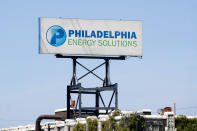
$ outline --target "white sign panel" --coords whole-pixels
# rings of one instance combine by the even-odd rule
[[[44,54],[56,54],[79,55],[91,55],[114,56],[142,56],[142,21],[134,21],[112,20],[98,20],[76,19],[50,18],[39,18],[39,53]]]

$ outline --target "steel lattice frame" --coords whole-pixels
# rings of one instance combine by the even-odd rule
[[[117,83],[113,84],[112,85],[110,81],[109,68],[109,61],[112,60],[125,60],[125,56],[113,57],[103,57],[79,56],[65,56],[58,54],[57,53],[56,58],[71,58],[73,61],[73,74],[72,79],[70,85],[67,86],[67,119],[71,118],[71,108],[70,110],[71,102],[71,94],[78,94],[77,103],[76,101],[76,106],[73,110],[74,114],[76,112],[78,112],[78,117],[82,117],[82,112],[85,113],[92,113],[97,116],[99,115],[99,110],[105,110],[107,114],[109,110],[114,110],[118,109],[118,85]],[[83,78],[89,74],[92,74],[103,82],[103,87],[87,88],[82,87],[80,83],[76,83]],[[79,59],[103,59],[105,62],[101,64],[94,68],[95,69],[90,70],[76,60]],[[82,102],[81,95],[83,94],[95,94],[95,107],[82,107]],[[82,76],[77,79],[76,76],[76,66],[77,64],[87,70],[88,72]],[[100,93],[106,91],[111,91],[113,92],[109,102],[108,104],[104,103],[104,101]],[[103,79],[96,74],[95,75],[94,71],[102,66],[105,65],[105,79]],[[116,106],[111,106],[112,100],[115,99],[114,102],[115,102],[114,105]],[[103,106],[101,107],[99,102],[101,101]]]

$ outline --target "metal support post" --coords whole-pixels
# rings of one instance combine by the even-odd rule
[[[96,112],[95,113],[97,117],[99,114],[99,108],[98,110],[99,106],[99,100],[100,92],[98,91],[96,91],[96,96],[95,94],[96,98],[96,104],[95,102]]]
[[[81,117],[81,103],[82,105],[81,98],[81,92],[79,88],[79,117]]]
[[[115,108],[118,109],[118,89],[116,84],[115,95]]]
[[[106,65],[105,69],[106,67],[105,78],[103,86],[107,86],[111,85],[109,71],[109,59],[105,59],[105,67]]]
[[[76,71],[76,58],[73,58],[73,74],[71,82],[70,86],[71,85],[77,85]]]
[[[67,119],[68,119],[72,118],[70,116],[71,113],[70,112],[70,97],[71,99],[70,93],[70,89],[68,85],[67,87]]]

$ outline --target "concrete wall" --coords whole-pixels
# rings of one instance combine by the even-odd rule
[[[147,129],[146,127],[145,131],[176,131],[175,126],[175,118],[173,113],[171,112],[167,112],[163,114],[165,115],[143,115],[143,113],[142,112],[138,112],[136,113],[141,114],[144,117],[147,124]],[[72,131],[73,128],[76,123],[79,122],[85,125],[87,124],[86,122],[86,118],[79,118],[75,119],[77,120],[71,119],[67,119],[64,121],[58,121],[45,123],[41,125],[43,131]],[[1,129],[1,131],[35,131],[35,125],[26,125],[28,126],[23,126],[7,128]],[[87,117],[87,118],[96,119],[98,120],[98,131],[101,131],[101,123],[102,121],[106,121],[109,117],[108,115],[100,115],[98,118],[94,116],[91,116]],[[122,117],[127,117],[136,112],[130,111],[121,111],[121,115],[119,116],[115,116],[115,120],[118,122],[120,121]]]

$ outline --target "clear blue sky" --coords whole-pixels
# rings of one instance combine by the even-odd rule
[[[197,115],[197,21],[197,0],[134,0],[98,0],[100,1],[86,0],[73,1],[63,0],[1,0],[0,5],[0,43],[1,41],[0,61],[0,128],[14,126],[30,124],[34,124],[37,117],[42,114],[53,114],[55,109],[66,107],[66,87],[70,82],[72,73],[71,60],[57,59],[52,55],[42,55],[38,54],[38,17],[52,17],[75,18],[102,19],[143,20],[143,59],[131,58],[125,61],[115,61],[111,62],[111,81],[119,84],[119,108],[123,110],[140,110],[146,108],[150,108],[154,113],[159,108],[167,106],[172,106],[176,102],[178,114],[193,115]],[[89,67],[93,68],[98,63],[103,61],[92,61],[82,60],[81,62]],[[89,85],[97,85],[97,82],[92,78],[81,81]],[[78,69],[81,73],[86,72],[80,68]],[[96,72],[100,74],[101,70]]]

